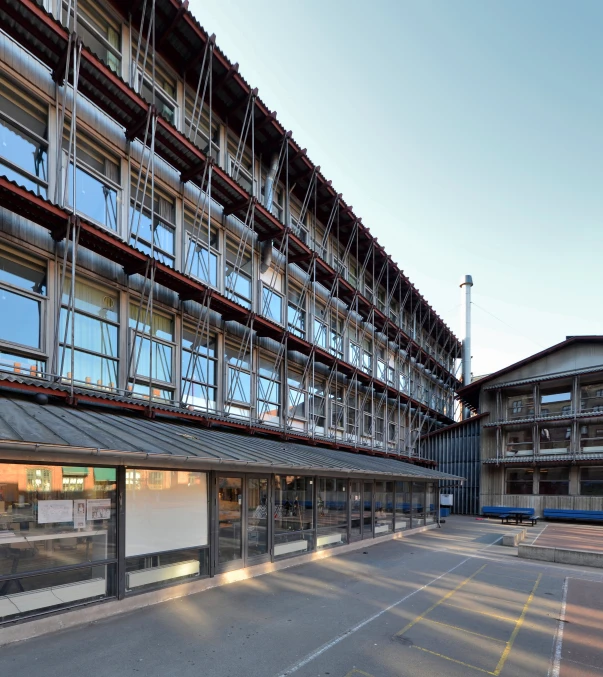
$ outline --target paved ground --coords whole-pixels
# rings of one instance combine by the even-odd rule
[[[482,674],[506,677],[603,677],[603,574],[598,570],[518,560],[513,549],[493,544],[509,527],[467,518],[449,518],[442,529],[370,547],[351,554],[293,568],[152,607],[84,627],[6,647],[0,650],[0,674],[13,677],[83,675],[87,677],[158,676],[199,677],[311,677],[329,675],[336,677],[465,677]]]
[[[544,523],[539,529],[539,534],[532,544],[534,544],[545,547],[552,547],[603,552],[603,526],[588,525],[549,523]]]

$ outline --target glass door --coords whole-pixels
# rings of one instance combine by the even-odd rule
[[[373,519],[374,515],[373,502],[373,481],[364,481],[363,504],[363,528],[362,539],[373,538]]]
[[[269,477],[258,477],[248,476],[246,490],[246,561],[267,556],[269,552],[268,545],[268,535],[269,495]]]
[[[243,477],[217,476],[218,499],[217,560],[218,568],[223,569],[235,568],[243,565],[242,534],[242,521]]]

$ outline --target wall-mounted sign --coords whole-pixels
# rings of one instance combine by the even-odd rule
[[[73,522],[73,500],[40,500],[38,503],[38,523],[41,524],[68,522]]]

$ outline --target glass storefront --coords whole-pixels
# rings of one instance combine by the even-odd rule
[[[139,468],[121,468],[0,463],[0,624],[22,617],[181,583],[270,560],[294,556],[372,538],[437,521],[437,489],[434,483],[268,474],[214,474],[210,484],[208,472]],[[117,485],[124,488],[119,521],[117,513]],[[209,499],[215,501],[216,510],[210,530]],[[118,563],[123,561],[123,573],[118,579]],[[118,553],[118,543],[124,543],[124,550]]]
[[[116,592],[116,475],[114,469],[33,464],[0,463],[0,623],[23,615],[39,613],[113,596]]]

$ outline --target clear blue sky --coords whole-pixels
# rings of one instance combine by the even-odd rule
[[[312,158],[453,330],[461,336],[459,278],[467,273],[473,274],[473,374],[492,372],[574,334],[603,334],[603,0],[374,0],[288,0],[191,0],[189,7],[231,60],[240,62],[240,71]]]

